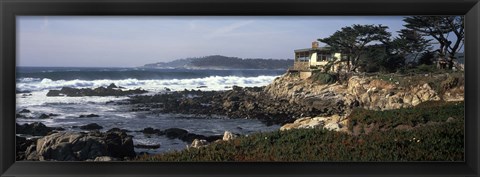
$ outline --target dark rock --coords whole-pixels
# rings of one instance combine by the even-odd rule
[[[128,135],[124,132],[107,132],[106,135],[106,141],[108,148],[109,156],[120,158],[125,157],[134,157],[135,155],[133,143],[132,136]]]
[[[50,118],[50,116],[46,114],[41,114],[39,117],[39,119],[46,119]]]
[[[114,83],[111,83],[107,88],[107,89],[111,89],[118,88]]]
[[[79,89],[67,87],[64,87],[60,90],[50,90],[47,94],[47,96],[61,96],[65,95],[70,97],[91,96],[124,96],[129,95],[146,93],[147,91],[139,89],[131,90],[126,90],[126,91],[115,89],[111,87],[113,85],[110,85],[110,88],[100,87],[94,89],[86,88]]]
[[[36,139],[34,140],[30,140],[23,137],[16,136],[16,160],[22,160],[26,159],[25,152],[29,146],[34,145],[36,143]]]
[[[116,128],[112,128],[107,131],[108,132],[130,132],[132,131],[124,129]]]
[[[326,103],[320,98],[300,100],[292,100],[272,98],[263,91],[263,87],[245,88],[234,86],[232,90],[224,91],[203,91],[189,90],[170,92],[165,94],[134,96],[130,98],[129,103],[135,106],[131,110],[140,111],[148,111],[148,107],[152,113],[172,113],[196,115],[208,115],[206,116],[216,115],[225,116],[231,118],[246,118],[257,119],[268,125],[278,124],[282,124],[295,121],[294,117],[298,117],[301,113],[304,116],[314,116],[342,111],[337,99],[327,99]],[[333,98],[338,96],[329,96]]]
[[[20,113],[30,113],[31,111],[27,109],[24,109],[19,112]]]
[[[47,115],[51,117],[59,116],[59,114],[55,114],[51,113]]]
[[[165,134],[167,137],[172,139],[176,138],[180,138],[184,136],[189,132],[183,129],[177,128],[170,128],[165,130],[164,129]]]
[[[91,124],[84,125],[79,127],[80,129],[85,130],[94,130],[103,129],[103,127],[95,123],[89,123]]]
[[[17,94],[20,93],[31,93],[31,91],[26,91],[18,90],[17,88],[16,92]]]
[[[136,148],[143,149],[156,149],[160,148],[160,144],[150,145],[138,144],[133,146]]]
[[[124,133],[106,133],[94,132],[88,133],[66,132],[62,132],[60,133],[56,133],[49,135],[37,140],[36,147],[27,149],[26,154],[27,160],[45,160],[68,161],[82,161],[90,159],[90,161],[99,157],[107,156],[121,159],[134,157],[135,155],[132,138]]]
[[[182,136],[178,138],[182,140],[183,140],[183,141],[191,143],[193,140],[198,139],[206,139],[206,137],[202,135],[198,135],[193,133],[187,133]]]
[[[44,124],[39,122],[35,122],[35,123],[19,125],[20,124],[16,124],[16,133],[19,134],[26,134],[34,136],[44,136],[53,131],[54,129],[50,127],[45,126]]]
[[[214,136],[209,136],[205,137],[205,141],[206,140],[209,142],[213,142],[217,140],[221,140],[223,137],[223,135],[212,135]]]
[[[60,131],[65,131],[65,129],[61,127],[52,127],[53,130]]]
[[[26,118],[26,116],[22,114],[17,113],[16,116],[16,118]]]
[[[162,131],[158,129],[154,129],[150,127],[146,128],[144,128],[141,132],[145,134],[161,134],[162,132]]]
[[[97,117],[101,117],[98,115],[94,114],[91,114],[87,115],[80,115],[79,118],[88,118]]]

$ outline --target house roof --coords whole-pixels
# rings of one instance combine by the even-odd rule
[[[295,53],[300,52],[315,51],[328,51],[331,49],[327,47],[320,47],[318,48],[310,48],[298,49],[294,50]]]

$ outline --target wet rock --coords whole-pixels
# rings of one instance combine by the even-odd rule
[[[103,127],[95,123],[89,123],[91,124],[84,125],[79,127],[80,129],[85,130],[94,130],[103,129]]]
[[[160,148],[160,144],[148,145],[142,144],[138,144],[133,146],[136,148],[143,149],[156,149]]]
[[[164,129],[165,135],[169,138],[173,139],[175,138],[179,138],[183,137],[188,134],[188,131],[184,130],[185,129],[175,128],[170,128],[165,130]]]
[[[16,124],[16,133],[19,134],[26,134],[34,136],[44,136],[48,134],[54,130],[53,128],[45,126],[44,124],[39,122],[35,122],[35,123],[19,125],[20,124]]]
[[[128,132],[132,132],[130,130],[117,128],[112,128],[106,131],[109,132],[126,132],[124,133]]]
[[[43,161],[46,160],[69,161],[83,161],[89,159],[95,159],[98,157],[105,160],[105,156],[122,159],[126,157],[129,158],[136,156],[133,147],[133,142],[130,135],[129,136],[124,133],[104,133],[96,132],[88,133],[66,132],[52,134],[39,139],[36,144],[35,151],[26,152],[27,160],[39,160]]]
[[[90,114],[86,115],[80,115],[79,118],[88,118],[97,117],[101,117],[99,115],[93,114]]]
[[[27,118],[25,115],[17,113],[15,117],[18,118]]]
[[[55,114],[51,113],[47,115],[51,117],[59,116],[59,114]]]
[[[71,97],[92,96],[124,96],[129,95],[146,93],[147,91],[139,89],[129,90],[124,90],[126,91],[121,90],[111,87],[110,88],[100,87],[93,89],[87,88],[83,88],[79,89],[67,87],[64,87],[60,90],[51,90],[50,89],[46,96],[67,96]],[[112,86],[116,86],[114,85],[109,85]]]
[[[162,131],[158,129],[154,129],[150,127],[146,127],[148,128],[144,128],[141,132],[145,134],[163,134],[163,133]]]
[[[31,111],[27,109],[24,109],[19,112],[20,113],[31,113]]]
[[[19,94],[24,93],[31,93],[31,91],[24,91],[16,89],[16,93],[18,94],[21,93]]]
[[[46,119],[50,118],[50,116],[46,114],[41,114],[39,117],[39,119]]]
[[[106,88],[108,89],[112,89],[119,88],[113,83],[112,83]]]

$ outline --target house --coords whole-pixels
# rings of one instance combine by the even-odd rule
[[[323,47],[319,47],[319,42],[312,42],[312,47],[310,48],[300,49],[294,50],[295,56],[294,62],[294,66],[288,70],[291,72],[299,72],[302,79],[310,77],[313,71],[317,70],[324,71],[326,68],[333,72],[337,71],[341,69],[341,63],[338,61],[341,61],[342,57],[341,53],[336,53],[331,50],[329,46]]]

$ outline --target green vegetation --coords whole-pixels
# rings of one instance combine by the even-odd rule
[[[355,24],[351,26],[343,27],[328,37],[317,40],[328,45],[333,51],[342,53],[346,58],[347,72],[364,72],[371,73],[376,72],[395,73],[393,72],[407,73],[408,67],[421,65],[412,71],[419,72],[434,72],[433,68],[434,60],[439,61],[439,67],[452,70],[456,59],[456,55],[463,48],[464,38],[464,16],[410,16],[403,19],[405,28],[397,31],[398,36],[391,38],[391,33],[387,31],[388,26],[378,25],[365,25]],[[438,46],[431,46],[432,42],[438,43]],[[453,39],[446,39],[451,35]],[[434,39],[426,39],[427,36]]]
[[[198,149],[194,148],[160,155],[138,157],[138,161],[460,161],[464,160],[464,135],[463,102],[448,103],[440,102],[429,102],[410,109],[404,109],[380,112],[372,111],[356,111],[350,118],[358,122],[367,123],[375,121],[390,125],[406,123],[433,121],[438,121],[442,123],[412,129],[408,131],[390,129],[386,131],[377,131],[366,134],[355,136],[340,132],[329,131],[321,129],[297,129],[286,131],[279,131],[268,133],[259,133],[248,136],[244,136],[230,141],[223,141]],[[449,116],[455,117],[455,121],[446,121]]]
[[[338,76],[332,73],[327,73],[316,71],[314,72],[313,72],[311,77],[310,78],[315,82],[317,82],[323,85],[324,84],[333,84],[338,80]]]
[[[447,90],[456,87],[463,86],[465,82],[464,79],[464,73],[462,72],[447,71],[442,69],[444,72],[439,71],[430,73],[418,72],[409,70],[410,74],[399,74],[395,73],[385,74],[378,74],[375,76],[379,79],[401,87],[409,87],[413,85],[420,85],[427,84],[438,93],[443,94]]]
[[[381,127],[386,128],[394,128],[399,125],[404,125],[415,126],[419,124],[424,124],[430,121],[437,122],[444,122],[450,117],[457,119],[463,119],[464,115],[464,102],[453,102],[433,101],[421,103],[413,108],[404,108],[393,110],[376,111],[363,109],[359,108],[354,110],[353,111],[348,118],[350,121],[350,127],[355,126],[355,124],[364,124],[368,125],[374,123]]]

